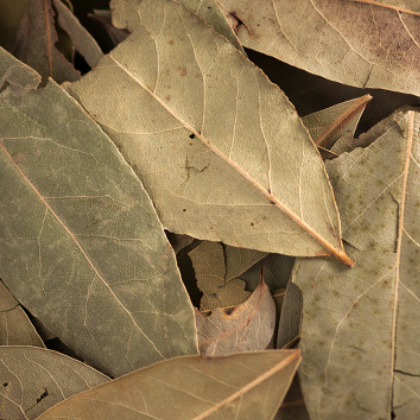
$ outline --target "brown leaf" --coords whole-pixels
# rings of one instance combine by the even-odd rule
[[[37,420],[90,420],[94,418],[105,420],[125,419],[146,420],[172,420],[176,419],[191,420],[225,420],[229,419],[254,420],[272,420],[289,387],[300,360],[300,351],[273,351],[254,352],[214,358],[190,357],[180,357],[158,363],[87,391],[66,400],[40,416]]]
[[[49,77],[53,78],[57,83],[61,83],[65,81],[74,81],[80,78],[80,74],[66,58],[57,49],[55,45],[58,40],[54,20],[54,13],[51,4],[51,0],[31,0],[27,11],[21,22],[11,48],[12,54],[17,58],[27,64],[34,69],[42,76],[45,81]]]
[[[276,306],[270,291],[265,283],[261,283],[259,287],[255,290],[246,302],[236,307],[229,309],[216,308],[208,316],[196,310],[196,322],[200,354],[207,356],[219,356],[242,351],[261,350],[266,348],[273,336],[276,323]]]
[[[242,45],[275,57],[292,65],[334,81],[362,88],[378,88],[419,95],[420,91],[420,73],[418,64],[420,60],[420,33],[419,16],[406,13],[398,13],[388,8],[344,0],[261,0],[257,2],[250,0],[221,0],[220,3],[227,16],[235,16],[240,19],[241,24],[236,31]],[[237,25],[237,19],[232,19],[231,26]]]

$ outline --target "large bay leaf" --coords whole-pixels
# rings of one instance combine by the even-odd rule
[[[299,351],[273,351],[255,352],[215,358],[204,358],[197,356],[181,357],[155,364],[73,397],[59,404],[39,417],[38,420],[54,419],[87,420],[94,418],[108,419],[165,420],[181,419],[186,420],[229,420],[233,419],[250,420],[272,420],[289,386],[300,361]]]
[[[420,73],[418,65],[420,58],[419,42],[420,38],[420,17],[412,14],[398,13],[388,8],[344,0],[261,0],[257,2],[252,0],[219,0],[227,16],[238,16],[242,23],[236,31],[242,45],[275,57],[284,62],[329,79],[353,86],[367,88],[378,88],[419,95],[420,91]],[[237,25],[236,19],[231,25]]]
[[[348,252],[356,261],[355,269],[349,270],[331,260],[300,260],[293,280],[303,291],[303,324],[301,338],[301,346],[305,356],[300,374],[306,403],[313,420],[346,419],[415,419],[420,417],[420,340],[417,332],[420,321],[419,303],[420,299],[420,231],[418,221],[420,217],[420,114],[409,111],[395,115],[388,122],[387,129],[378,130],[381,134],[369,147],[344,154],[327,164],[328,169],[336,194],[343,221],[343,234]]]
[[[215,308],[209,316],[196,311],[196,321],[200,354],[207,356],[220,356],[242,351],[260,350],[264,350],[270,342],[273,336],[276,323],[276,305],[272,296],[269,288],[262,282],[259,287],[255,290],[246,302],[228,311],[221,308]]]
[[[0,419],[27,420],[34,419],[48,409],[61,401],[74,395],[108,381],[109,378],[85,364],[55,351],[26,346],[1,346],[0,351]]]
[[[232,45],[180,5],[170,0],[138,0],[134,1],[114,0],[111,4],[114,11],[113,23],[134,33],[102,59],[94,70],[68,88],[111,137],[142,180],[156,207],[163,224],[170,231],[247,248],[300,255],[333,255],[348,264],[353,264],[342,250],[339,222],[334,201],[322,162],[298,116],[282,92],[276,87]]]
[[[46,80],[49,76],[59,83],[66,81],[74,81],[81,77],[79,73],[57,48],[56,45],[58,38],[55,27],[54,14],[51,4],[51,0],[30,0],[28,9],[20,24],[11,48],[13,55],[33,68]]]
[[[23,96],[13,96],[5,82],[1,93],[0,134],[0,276],[17,299],[53,333],[75,352],[91,364],[112,375],[119,375],[162,359],[197,352],[194,312],[176,266],[175,257],[149,198],[138,179],[110,140],[74,100],[51,80],[44,89],[30,90]],[[14,84],[24,79],[22,73],[35,72],[2,51],[0,59],[10,62],[13,70],[0,76]]]
[[[334,145],[336,141],[346,133],[350,133],[354,135],[361,116],[367,104],[372,98],[369,94],[362,97],[353,99],[303,117],[302,120],[312,137],[317,146],[329,149]]]
[[[0,282],[0,346],[9,345],[28,345],[44,347],[44,343],[29,319],[25,312],[1,280]]]
[[[412,14],[420,15],[420,4],[418,0],[349,0],[352,1],[361,2],[378,6],[387,7],[399,12],[414,13]]]

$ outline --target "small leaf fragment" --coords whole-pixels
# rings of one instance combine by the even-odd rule
[[[207,316],[201,313],[196,310],[196,321],[200,354],[204,356],[219,356],[239,352],[257,350],[264,350],[270,342],[273,336],[276,323],[276,306],[269,288],[262,282],[260,285],[244,303],[228,310],[220,308],[214,309],[211,314]]]

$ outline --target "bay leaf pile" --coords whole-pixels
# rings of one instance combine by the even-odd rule
[[[253,420],[417,420],[420,416],[420,22],[420,8],[415,1],[351,0],[0,0],[0,420],[58,419]]]

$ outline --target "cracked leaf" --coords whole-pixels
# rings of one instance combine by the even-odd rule
[[[164,226],[171,232],[187,234],[197,238],[223,242],[235,246],[294,255],[333,255],[349,265],[353,264],[342,250],[339,220],[334,200],[322,161],[294,109],[280,90],[269,82],[264,74],[252,64],[232,45],[180,5],[169,0],[115,1],[111,3],[114,12],[113,19],[115,26],[129,29],[133,33],[99,62],[98,66],[79,81],[66,86],[110,136],[139,176],[152,198]],[[140,49],[150,59],[144,60],[137,53]]]
[[[395,114],[388,122],[387,127],[381,125],[378,138],[366,148],[358,148],[331,161],[327,165],[342,216],[343,234],[347,250],[357,263],[352,271],[330,260],[299,260],[293,281],[303,290],[303,324],[300,344],[305,355],[300,374],[307,407],[313,420],[390,418],[393,412],[396,419],[412,419],[420,417],[420,340],[417,330],[420,320],[418,308],[420,297],[420,231],[418,222],[420,215],[420,114],[413,111]]]
[[[374,88],[385,89],[417,95],[420,95],[420,73],[418,64],[420,60],[420,17],[412,14],[398,13],[388,8],[350,1],[336,0],[261,0],[257,2],[250,0],[220,0],[220,4],[226,15],[231,16],[233,12],[240,19],[241,23],[236,32],[242,45],[252,49],[274,57],[291,65],[331,80],[361,88]],[[231,26],[237,25],[237,20],[232,20]]]
[[[0,419],[31,420],[36,418],[49,408],[67,398],[108,381],[109,378],[85,364],[55,351],[26,346],[0,346]]]
[[[238,352],[258,350],[264,350],[270,342],[273,336],[276,323],[276,305],[269,289],[265,283],[261,282],[259,286],[245,302],[235,307],[228,310],[220,308],[215,308],[210,315],[203,314],[196,310],[196,320],[199,349],[201,355],[206,356],[220,356]]]
[[[197,352],[195,324],[193,309],[178,272],[175,257],[150,200],[140,182],[114,145],[80,106],[55,82],[49,81],[44,89],[30,90],[23,96],[8,95],[8,88],[2,91],[0,121],[1,132],[0,149],[0,276],[16,298],[53,333],[77,354],[97,368],[116,376],[165,358]],[[35,72],[21,63],[21,72]],[[10,56],[5,52],[0,52],[2,60]],[[16,59],[13,66],[20,66]]]
[[[0,346],[11,345],[31,345],[33,346],[44,347],[43,341],[32,324],[25,312],[1,280],[0,282]]]
[[[105,420],[124,419],[148,420],[152,418],[158,420],[173,420],[175,416],[187,420],[221,420],[237,418],[243,420],[272,420],[289,387],[300,360],[300,352],[294,351],[266,351],[212,358],[202,358],[198,356],[181,357],[158,363],[127,375],[66,400],[40,416],[37,420],[61,419],[74,420],[90,420],[95,417]]]

